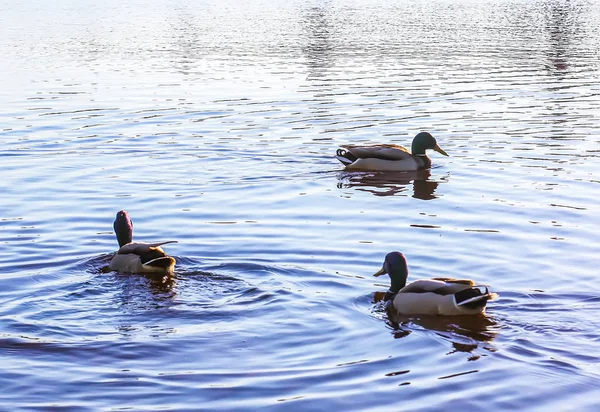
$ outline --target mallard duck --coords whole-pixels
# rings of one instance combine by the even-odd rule
[[[170,241],[155,243],[132,242],[133,232],[133,224],[127,211],[122,210],[117,213],[113,226],[120,248],[116,253],[109,264],[109,268],[115,271],[127,273],[143,273],[167,275],[172,273],[176,262],[174,258],[167,255],[160,246],[170,243],[176,243],[176,241]]]
[[[496,293],[490,293],[487,286],[478,286],[473,281],[448,278],[421,279],[406,285],[408,274],[407,262],[403,254],[399,252],[391,252],[386,255],[383,266],[374,276],[389,274],[391,281],[391,287],[383,299],[399,313],[407,315],[444,315],[448,316],[459,315],[474,315],[482,313],[485,309],[487,301],[497,297]]]
[[[360,146],[350,145],[340,146],[344,149],[338,149],[335,157],[345,165],[346,170],[381,171],[415,171],[431,168],[431,161],[426,152],[427,149],[435,150],[443,155],[448,156],[446,152],[438,146],[434,137],[429,132],[421,132],[416,135],[413,140],[411,149],[412,153],[402,146],[391,144],[383,144],[368,146]]]

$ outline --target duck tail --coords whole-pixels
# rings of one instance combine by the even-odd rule
[[[358,158],[351,153],[347,151],[342,149],[338,149],[335,158],[338,159],[342,164],[347,165],[349,165],[355,162]]]
[[[488,301],[497,298],[497,294],[489,292],[488,286],[473,286],[473,287],[460,291],[455,294],[456,306],[463,306],[467,308],[475,309],[484,307]],[[483,292],[481,288],[486,289]]]

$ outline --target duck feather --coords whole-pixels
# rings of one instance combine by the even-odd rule
[[[411,154],[408,149],[400,145],[390,144],[379,144],[368,146],[348,145],[342,145],[341,147],[345,149],[353,155],[360,159],[371,158],[375,158],[385,160],[398,161],[407,159],[411,157]]]

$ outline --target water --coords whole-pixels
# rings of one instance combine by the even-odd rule
[[[14,3],[1,5],[0,184],[0,410],[245,410],[364,411],[465,409],[482,410],[598,410],[600,406],[600,293],[597,285],[599,213],[600,4],[586,0],[524,1],[347,1],[235,2],[105,1],[100,2]],[[388,317],[374,293],[388,288],[387,279],[371,277],[390,250],[401,250],[408,258],[411,278],[437,276],[472,277],[501,295],[481,318]],[[407,145],[418,131],[429,130],[451,157],[432,154],[433,170],[418,174],[345,173],[333,156],[339,144],[392,142]],[[134,220],[136,240],[179,240],[165,249],[178,260],[174,279],[167,281],[103,271],[117,245],[111,227],[116,211],[126,208]]]

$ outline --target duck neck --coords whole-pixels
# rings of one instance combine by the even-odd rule
[[[132,242],[133,231],[130,225],[126,225],[115,223],[114,228],[118,243],[119,243],[119,247]]]
[[[130,233],[117,233],[117,239],[120,247],[124,246],[124,245],[132,242],[132,234]]]
[[[407,276],[407,270],[405,267],[404,270],[398,270],[390,274],[391,284],[389,291],[393,293],[396,293],[406,286]]]

